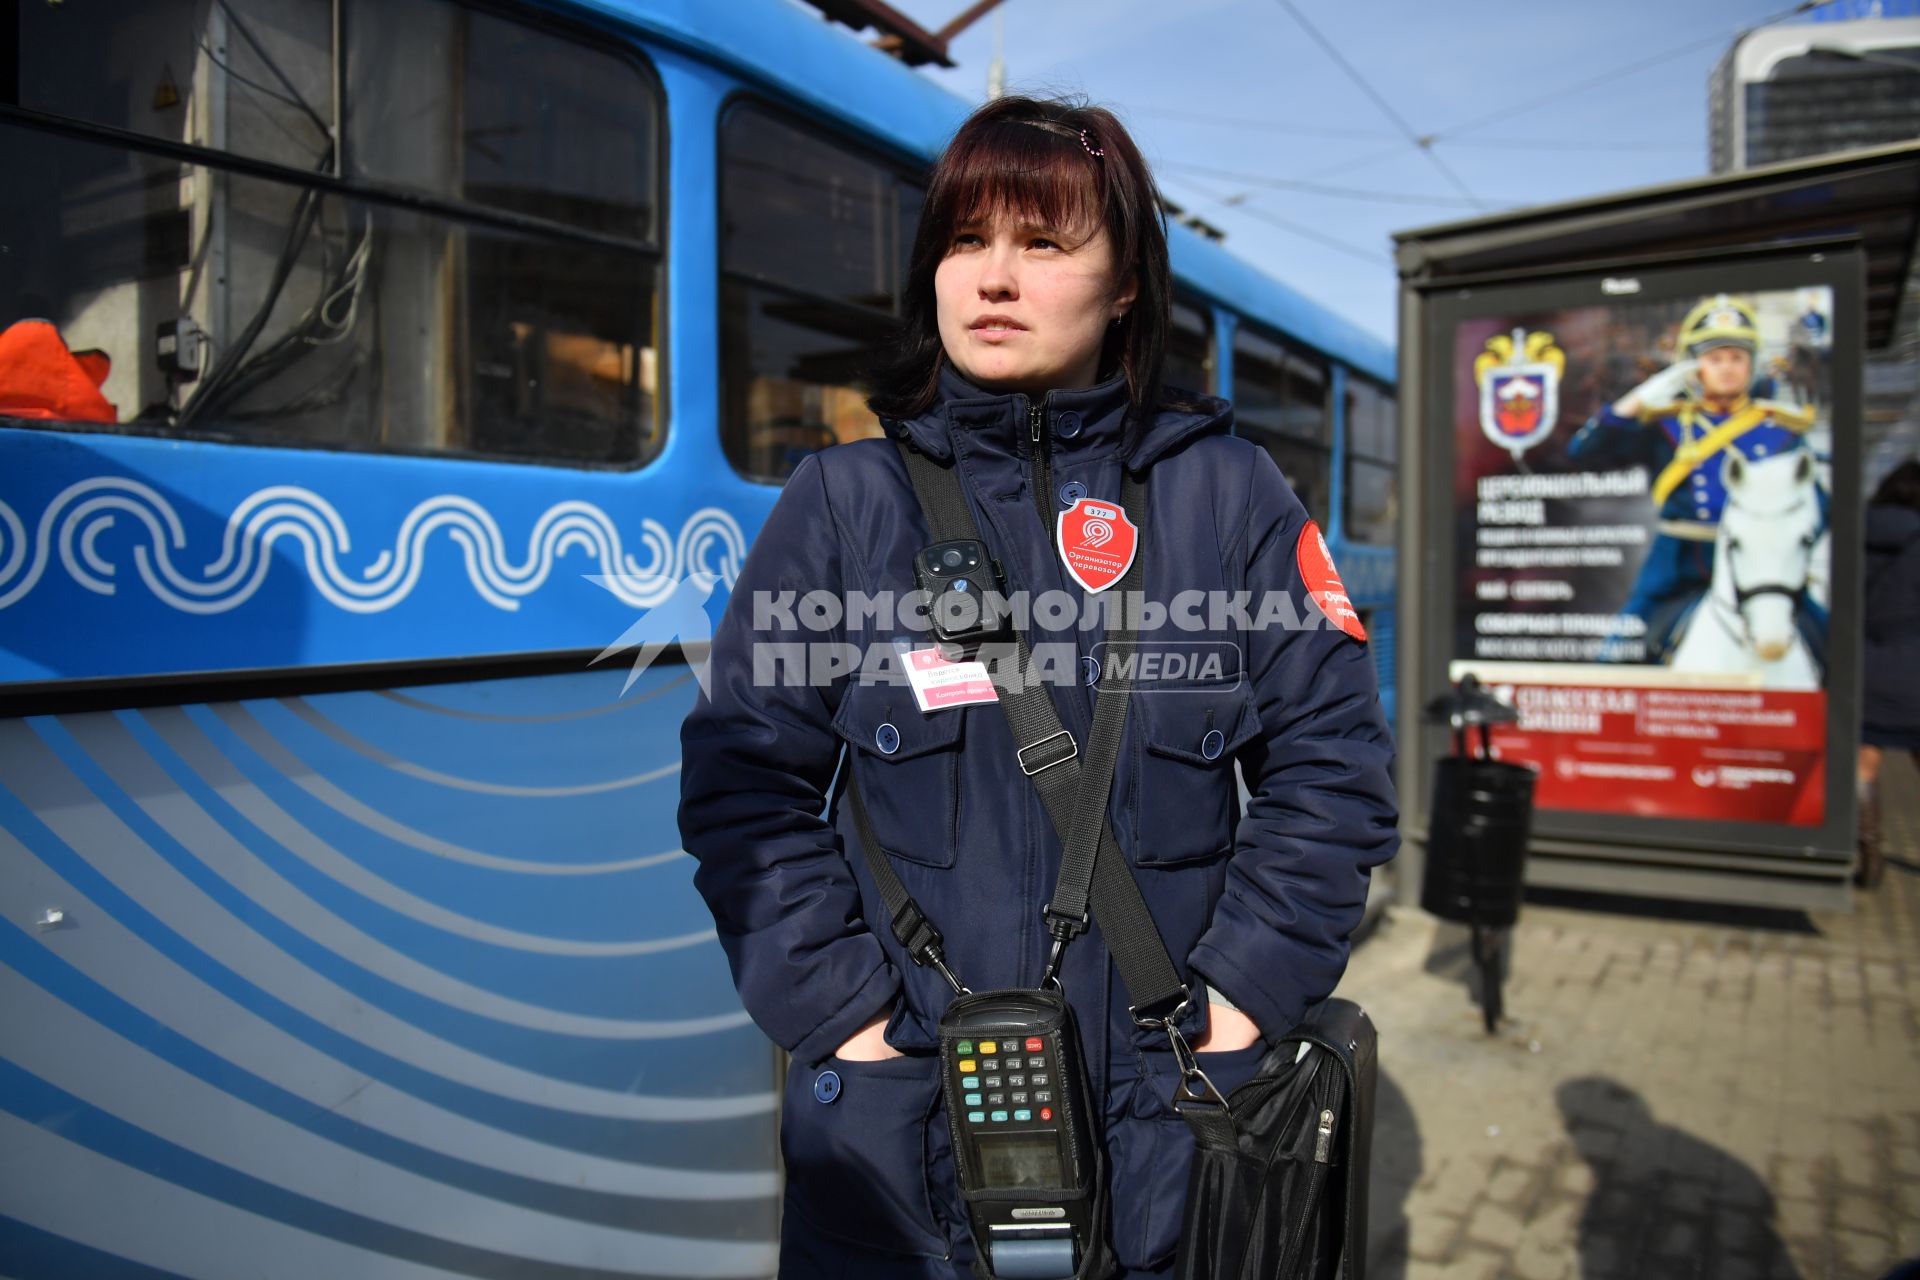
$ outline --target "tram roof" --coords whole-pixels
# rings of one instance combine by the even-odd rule
[[[1398,270],[1406,283],[1422,289],[1560,269],[1596,269],[1623,258],[1668,257],[1678,260],[1716,250],[1830,242],[1861,245],[1866,258],[1867,341],[1870,347],[1884,347],[1892,338],[1920,227],[1920,141],[1816,156],[1722,175],[1678,181],[1396,232]]]
[[[709,0],[573,0],[563,7],[606,16],[657,41],[687,50],[911,159],[929,163],[974,105],[859,39],[853,32],[790,0],[714,3]],[[1168,222],[1171,261],[1181,284],[1391,385],[1397,376],[1393,345],[1337,315],[1233,253],[1184,226]]]

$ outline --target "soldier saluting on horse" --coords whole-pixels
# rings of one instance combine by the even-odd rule
[[[1676,345],[1681,357],[1599,411],[1569,442],[1568,458],[1593,467],[1645,466],[1653,476],[1652,495],[1658,513],[1656,535],[1621,612],[1645,622],[1645,653],[1625,654],[1615,640],[1602,653],[1603,658],[1668,660],[1687,619],[1712,581],[1717,530],[1728,499],[1726,479],[1729,455],[1738,454],[1737,466],[1805,448],[1804,437],[1815,415],[1801,406],[1751,396],[1760,339],[1755,311],[1746,302],[1721,294],[1701,300],[1682,321]],[[1822,666],[1827,611],[1803,592],[1796,606],[1796,623],[1815,661]],[[1818,497],[1823,528],[1828,494],[1820,487]]]

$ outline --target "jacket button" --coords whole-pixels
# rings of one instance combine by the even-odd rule
[[[1218,758],[1224,748],[1224,735],[1220,729],[1212,729],[1204,736],[1201,745],[1201,753],[1207,760],[1213,760]]]
[[[1080,417],[1076,411],[1068,410],[1057,415],[1056,422],[1056,430],[1061,437],[1070,439],[1079,436],[1082,425]]]
[[[900,736],[897,727],[891,723],[882,723],[875,731],[875,744],[880,751],[885,754],[891,754],[895,752],[900,744]]]
[[[1085,485],[1078,481],[1070,481],[1060,486],[1059,497],[1062,505],[1070,507],[1082,498],[1086,496],[1087,490]]]
[[[1088,686],[1096,685],[1100,672],[1100,666],[1098,660],[1091,656],[1083,656],[1081,660],[1083,673],[1083,683]]]
[[[841,1082],[837,1072],[830,1069],[822,1072],[817,1076],[813,1086],[814,1095],[820,1103],[829,1104],[835,1101],[841,1092]]]

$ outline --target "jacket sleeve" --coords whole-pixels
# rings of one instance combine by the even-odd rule
[[[1309,518],[1265,450],[1257,451],[1247,509],[1247,582],[1256,609],[1270,592],[1286,593],[1304,626],[1259,626],[1248,633],[1247,668],[1262,727],[1237,753],[1250,796],[1211,923],[1188,957],[1193,969],[1241,1008],[1271,1041],[1295,1027],[1307,1007],[1331,994],[1347,964],[1351,933],[1362,919],[1371,868],[1391,858],[1398,848],[1397,811],[1392,776],[1393,744],[1379,701],[1370,647],[1325,620],[1308,600],[1297,548]]]
[[[1587,466],[1655,465],[1661,437],[1646,419],[1624,417],[1614,412],[1609,402],[1592,416],[1569,441],[1567,451],[1568,458]]]
[[[822,1061],[872,1016],[892,1005],[900,977],[863,921],[859,891],[838,835],[823,815],[841,744],[831,726],[847,677],[815,688],[789,665],[772,666],[773,646],[844,645],[844,628],[801,630],[794,599],[820,589],[844,599],[840,542],[817,457],[810,456],[794,471],[748,555],[713,638],[707,684],[681,728],[682,772],[678,819],[683,847],[699,863],[693,881],[712,912],[742,1003],[764,1032],[803,1062]],[[765,626],[755,629],[755,596],[777,603],[784,592],[786,609],[763,609]]]

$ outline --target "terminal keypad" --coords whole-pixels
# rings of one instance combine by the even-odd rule
[[[1044,1037],[1034,1036],[1011,1040],[957,1041],[954,1068],[959,1077],[965,1125],[991,1131],[1027,1126],[1051,1125],[1055,1120],[1055,1092],[1051,1085],[1058,1057]]]

